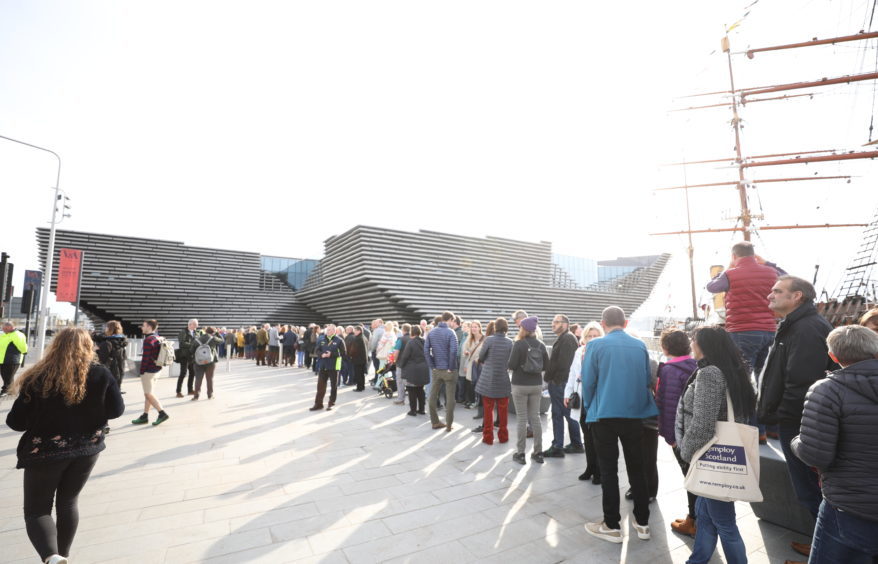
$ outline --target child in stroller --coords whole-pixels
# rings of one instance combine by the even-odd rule
[[[392,398],[397,389],[397,384],[393,374],[396,368],[395,359],[392,352],[388,357],[387,362],[380,368],[376,371],[376,375],[372,382],[372,388],[383,395],[387,398]]]

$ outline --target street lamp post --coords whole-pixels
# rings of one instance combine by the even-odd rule
[[[48,149],[15,139],[0,135],[0,138],[52,154],[58,161],[57,173],[53,201],[53,209],[46,262],[46,271],[43,277],[43,284],[40,303],[40,315],[37,328],[37,359],[41,358],[45,343],[45,333],[48,314],[47,303],[51,285],[53,266],[56,219],[60,188],[60,180],[61,160],[58,154]]]

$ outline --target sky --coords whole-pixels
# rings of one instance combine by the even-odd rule
[[[680,274],[687,283],[686,237],[649,234],[687,229],[683,192],[654,190],[659,187],[737,179],[737,169],[724,165],[669,167],[663,163],[731,157],[735,150],[728,109],[670,112],[687,105],[728,101],[721,96],[681,99],[688,94],[729,90],[728,64],[718,45],[726,27],[742,20],[730,34],[736,86],[752,87],[874,71],[877,40],[743,57],[743,49],[854,33],[867,28],[874,2],[859,0],[681,2],[364,1],[0,1],[0,134],[54,150],[61,156],[60,187],[70,199],[71,214],[58,228],[177,240],[192,245],[253,251],[268,255],[320,258],[324,240],[357,224],[551,242],[556,253],[601,258],[669,252],[676,257],[667,290],[656,291],[660,309],[685,311],[689,292],[678,291]],[[875,81],[822,89],[815,97],[748,105],[742,112],[744,155],[828,149],[863,150],[874,106]],[[843,164],[797,165],[753,172],[753,178],[851,174],[852,180],[765,184],[749,195],[761,225],[870,222],[878,204],[873,160]],[[38,269],[34,228],[49,225],[57,163],[48,153],[0,140],[0,175],[5,227],[0,246],[16,262],[16,288],[25,269]],[[756,232],[757,251],[809,280],[820,263],[819,287],[833,288],[858,245],[860,228]],[[733,226],[739,197],[733,188],[690,190],[691,223],[694,229]],[[727,264],[729,247],[741,236],[727,233],[694,236],[698,286],[703,287],[710,264]]]

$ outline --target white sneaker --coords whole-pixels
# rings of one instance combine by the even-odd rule
[[[642,540],[648,540],[651,538],[650,529],[648,525],[640,525],[636,522],[632,522],[633,526],[637,533],[638,537]]]
[[[607,527],[603,521],[596,523],[586,523],[585,528],[586,532],[600,539],[615,543],[622,543],[623,539],[622,534],[620,529],[614,529]]]
[[[44,562],[46,564],[68,564],[68,559],[59,555],[55,554],[46,558]]]

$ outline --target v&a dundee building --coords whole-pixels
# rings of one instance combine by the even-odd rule
[[[121,320],[127,334],[137,334],[142,320],[156,318],[165,334],[178,331],[194,316],[203,325],[237,327],[267,322],[297,325],[332,322],[338,324],[364,323],[376,318],[412,323],[449,309],[467,319],[489,320],[522,309],[539,316],[546,336],[551,336],[549,324],[554,314],[562,312],[578,323],[599,319],[602,308],[616,304],[630,314],[647,299],[670,256],[666,254],[601,261],[552,254],[551,242],[532,243],[492,237],[478,238],[426,231],[408,232],[358,225],[325,241],[324,258],[317,260],[264,256],[257,253],[188,246],[181,242],[62,230],[56,231],[54,282],[57,278],[58,252],[61,247],[85,251],[80,301],[82,310],[96,325],[111,319]],[[37,229],[40,259],[45,268],[49,230]]]

